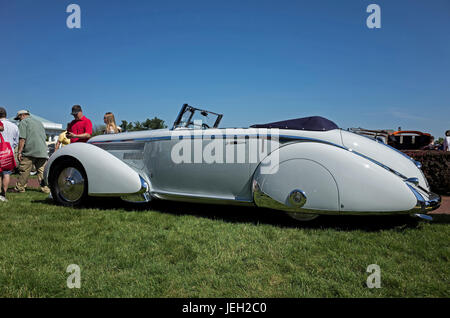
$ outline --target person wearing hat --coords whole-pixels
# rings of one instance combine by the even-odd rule
[[[15,188],[15,192],[25,192],[25,188],[31,171],[34,164],[36,170],[42,193],[50,193],[49,188],[44,184],[43,177],[44,168],[48,158],[45,130],[42,123],[31,116],[27,110],[19,110],[15,119],[20,121],[19,126],[19,145],[18,149],[19,171],[19,176]]]
[[[19,142],[19,129],[15,124],[10,121],[6,119],[7,115],[6,109],[0,106],[0,123],[3,127],[0,131],[5,141],[11,145],[13,153]],[[0,201],[6,201],[6,193],[8,189],[10,181],[10,176],[14,171],[2,171],[0,174]]]
[[[66,137],[69,138],[71,143],[82,142],[87,142],[92,135],[93,127],[91,121],[83,115],[82,109],[80,105],[73,105],[71,115],[74,116],[74,119],[68,126]]]

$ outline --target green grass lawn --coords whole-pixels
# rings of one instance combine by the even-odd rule
[[[144,206],[127,204],[115,199],[95,201],[85,209],[73,209],[57,206],[42,193],[28,190],[26,194],[9,194],[10,202],[0,204],[0,297],[448,297],[450,282],[450,226],[444,216],[440,222],[426,223],[407,217],[361,217],[335,216],[321,217],[309,223],[301,223],[275,211],[259,209],[163,202],[156,202]],[[378,264],[381,269],[381,289],[370,289],[366,287],[367,267],[371,264]],[[69,289],[65,283],[70,274],[65,270],[72,263],[81,267],[81,289]]]

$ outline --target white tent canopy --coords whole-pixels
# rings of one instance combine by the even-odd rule
[[[31,116],[39,121],[43,124],[47,138],[48,142],[56,142],[58,137],[60,133],[64,131],[66,129],[63,129],[62,124],[56,123],[53,122],[42,117],[30,113]],[[16,123],[17,125],[20,123],[13,118],[8,119],[12,122]]]

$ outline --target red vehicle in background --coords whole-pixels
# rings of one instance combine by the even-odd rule
[[[388,145],[400,150],[418,150],[430,144],[432,140],[432,135],[418,131],[397,131],[390,134],[388,138]]]

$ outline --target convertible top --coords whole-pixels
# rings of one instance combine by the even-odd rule
[[[269,128],[290,129],[299,130],[322,131],[326,131],[340,128],[334,123],[334,122],[322,117],[318,116],[314,116],[310,117],[300,118],[288,120],[275,122],[264,124],[256,124],[249,127],[254,128]]]

